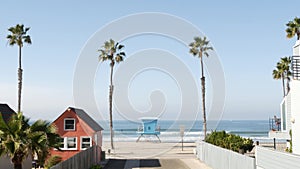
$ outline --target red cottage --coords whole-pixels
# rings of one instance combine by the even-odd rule
[[[63,161],[67,159],[81,151],[86,149],[94,145],[102,146],[102,132],[103,128],[88,115],[84,110],[70,107],[63,113],[52,123],[56,125],[58,130],[58,134],[62,137],[61,144],[61,151],[55,149],[51,151],[51,156],[57,155],[62,157]]]

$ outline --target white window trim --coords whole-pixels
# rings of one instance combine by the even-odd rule
[[[82,139],[85,138],[89,138],[90,140],[90,148],[92,145],[92,137],[88,136],[81,136],[80,139],[80,148],[81,150],[85,150],[88,148],[82,148]]]
[[[77,150],[78,148],[78,140],[77,142],[78,138],[76,137],[63,137],[64,141],[64,145],[63,143],[64,147],[59,149],[63,150]],[[66,147],[69,146],[66,144],[68,144],[67,140],[69,139],[67,138],[75,138],[76,147],[74,148],[70,148]]]
[[[75,131],[76,129],[76,119],[74,118],[65,118],[64,120],[64,130],[67,131]],[[74,129],[67,129],[65,128],[66,126],[66,120],[74,120]]]

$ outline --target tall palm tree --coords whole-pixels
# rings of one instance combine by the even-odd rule
[[[283,92],[283,97],[287,95],[290,90],[289,84],[290,80],[291,73],[290,68],[291,61],[291,57],[283,57],[283,59],[282,57],[278,63],[277,62],[276,69],[273,70],[273,78],[279,80],[277,79],[281,79],[282,80]],[[285,79],[286,81],[286,87],[285,84]]]
[[[0,156],[5,154],[10,157],[11,161],[14,165],[14,169],[22,169],[22,163],[28,156],[32,156],[32,154],[37,154],[40,161],[45,161],[45,158],[48,154],[50,148],[59,148],[60,138],[56,132],[56,128],[49,123],[45,121],[41,120],[36,121],[30,127],[29,123],[29,119],[23,116],[23,114],[19,112],[11,117],[11,119],[6,123],[3,119],[0,112],[0,140],[1,138],[0,147]]]
[[[280,64],[283,69],[284,73],[284,77],[286,80],[286,90],[287,90],[286,94],[288,94],[290,90],[290,84],[289,86],[290,80],[290,78],[292,74],[290,69],[291,63],[291,57],[283,57],[282,59],[281,57]]]
[[[205,38],[207,37],[200,38],[202,37],[194,37],[194,41],[193,42],[189,44],[190,48],[190,53],[194,56],[198,56],[199,59],[200,57],[201,71],[201,76],[202,94],[202,103],[203,119],[203,123],[204,139],[206,138],[207,126],[206,116],[205,97],[205,78],[204,74],[203,57],[204,55],[208,57],[209,56],[208,51],[214,49],[210,46],[209,45],[209,41]]]
[[[110,127],[111,145],[111,149],[114,149],[113,140],[113,128],[112,115],[113,89],[114,89],[113,82],[113,72],[115,63],[119,63],[122,62],[125,56],[125,52],[124,52],[121,50],[125,47],[117,42],[116,44],[115,41],[111,39],[109,40],[104,42],[104,45],[98,50],[100,53],[99,57],[99,61],[103,62],[105,61],[109,61],[110,63],[110,77],[109,96],[109,109],[110,123]]]
[[[10,27],[8,30],[10,33],[7,37],[9,44],[9,45],[14,46],[15,44],[18,45],[19,49],[19,59],[18,78],[18,112],[21,112],[21,102],[22,84],[22,73],[23,75],[21,56],[21,50],[24,44],[24,43],[31,44],[32,42],[30,36],[26,34],[28,32],[30,28],[28,27],[26,28],[25,29],[23,24],[18,24],[14,27]]]
[[[272,75],[273,75],[273,79],[279,80],[280,78],[282,81],[283,93],[283,97],[286,96],[285,87],[285,83],[284,72],[281,65],[280,65],[278,62],[275,70],[274,68]]]
[[[287,38],[293,38],[296,34],[297,36],[297,40],[299,40],[300,38],[300,18],[296,17],[295,16],[294,20],[290,21],[286,24],[287,28],[286,27]]]

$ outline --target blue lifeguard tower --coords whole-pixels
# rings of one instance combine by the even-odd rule
[[[149,117],[147,118],[141,118],[141,120],[143,124],[139,129],[138,132],[140,135],[137,140],[136,142],[137,142],[141,139],[140,138],[145,136],[146,135],[155,135],[158,139],[160,143],[161,141],[158,135],[160,135],[160,128],[157,124],[158,119],[156,118]]]

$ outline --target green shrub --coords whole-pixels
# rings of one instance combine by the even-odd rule
[[[292,153],[293,152],[292,147],[293,147],[292,142],[292,130],[289,131],[290,138],[289,142],[290,146],[289,149],[287,146],[286,151],[287,152]]]
[[[252,140],[248,138],[243,138],[237,135],[227,133],[224,131],[214,131],[206,137],[205,142],[218,146],[224,148],[237,152],[238,152],[241,150],[245,151],[243,152],[251,151],[253,147],[253,140]]]
[[[91,169],[101,169],[103,168],[99,165],[95,165],[91,167],[89,168]]]
[[[47,169],[52,168],[50,167],[54,166],[62,161],[62,157],[58,156],[52,156],[46,161],[45,168]]]

